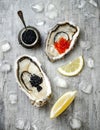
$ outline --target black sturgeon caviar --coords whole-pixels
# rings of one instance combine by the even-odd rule
[[[42,89],[42,87],[40,85],[43,81],[42,77],[36,76],[38,75],[33,74],[32,76],[31,74],[30,81],[30,82],[32,86],[33,88],[33,86],[37,88],[37,89],[39,93]]]
[[[36,38],[36,33],[32,30],[26,30],[28,31],[25,30],[22,35],[22,39],[24,43],[29,44],[31,44],[35,42]]]

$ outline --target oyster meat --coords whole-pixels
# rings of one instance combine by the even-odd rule
[[[45,50],[48,57],[52,62],[62,58],[63,56],[64,58],[64,55],[71,51],[74,46],[75,42],[77,39],[80,31],[79,27],[72,24],[68,22],[63,22],[65,23],[59,23],[53,28],[51,30],[48,34],[46,42],[46,48]]]
[[[48,78],[44,72],[43,71],[41,67],[41,65],[38,60],[34,57],[29,56],[25,55],[20,57],[19,57],[16,62],[15,65],[15,73],[17,81],[22,91],[28,96],[31,101],[31,103],[35,106],[39,107],[44,105],[50,97],[51,95],[51,86]]]

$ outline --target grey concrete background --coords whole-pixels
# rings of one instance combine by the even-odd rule
[[[35,124],[38,128],[38,130],[44,130],[49,129],[50,126],[52,130],[71,130],[69,123],[70,117],[76,114],[78,118],[82,121],[82,126],[79,130],[100,130],[100,71],[100,48],[99,50],[100,44],[100,21],[99,17],[100,13],[100,1],[95,1],[98,3],[98,7],[94,6],[87,1],[86,5],[80,9],[78,8],[80,4],[83,0],[33,0],[0,0],[0,41],[4,40],[4,39],[9,41],[11,45],[11,50],[8,52],[3,54],[3,60],[1,57],[0,61],[7,61],[12,66],[12,70],[8,74],[0,72],[0,130],[16,130],[15,124],[17,119],[21,118],[25,123],[25,127],[28,122],[33,130],[32,124]],[[14,62],[18,56],[22,54],[28,54],[32,56],[36,56],[41,63],[44,70],[47,74],[51,82],[53,94],[52,98],[48,104],[42,108],[36,108],[32,106],[27,96],[19,89],[17,84],[15,80],[14,71]],[[76,43],[74,50],[63,59],[52,64],[47,58],[44,51],[45,47],[45,40],[49,29],[53,27],[57,22],[62,21],[66,21],[64,20],[73,22],[80,27],[81,31],[80,33],[80,37]],[[20,9],[23,10],[25,18],[27,25],[31,25],[37,27],[41,34],[42,41],[41,46],[37,48],[38,47],[28,50],[19,45],[17,37],[20,30],[23,26],[18,17],[16,12]],[[52,120],[49,119],[49,114],[52,106],[57,99],[59,97],[68,90],[78,90],[78,94],[76,99],[73,103],[61,116],[56,119]],[[70,78],[62,76],[57,72],[57,67],[63,64],[68,62],[72,59],[80,55],[83,55],[85,60],[85,66],[83,71],[78,76]],[[47,6],[50,2],[55,5],[57,9],[58,15],[56,19],[51,20],[46,16],[47,10]],[[63,78],[67,81],[69,85],[68,89],[64,89],[56,87],[54,79],[57,75]],[[91,94],[86,94],[81,91],[79,87],[79,83],[84,80],[84,85],[88,83],[93,85],[93,89]],[[39,2],[43,2],[45,7],[43,12],[39,13],[35,13],[31,8],[32,4],[38,3]],[[18,99],[17,103],[13,105],[9,102],[9,93],[14,93],[17,95]],[[80,46],[80,41],[88,42],[93,46],[88,50],[84,49],[84,51]],[[88,68],[86,60],[91,56],[94,60],[95,65],[93,69]],[[45,24],[42,26],[36,26],[37,19],[45,20]]]

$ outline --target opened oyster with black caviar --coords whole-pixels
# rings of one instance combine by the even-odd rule
[[[47,37],[46,44],[46,53],[48,57],[50,60],[51,61],[55,61],[59,59],[60,59],[66,55],[64,54],[66,54],[71,51],[74,46],[75,42],[76,41],[79,34],[80,29],[79,28],[79,27],[72,24],[68,22],[63,22],[65,23],[61,23],[57,24],[54,28],[52,28]]]
[[[51,86],[48,78],[44,72],[43,71],[41,67],[41,65],[35,57],[31,57],[26,55],[24,56],[22,56],[17,59],[15,67],[15,72],[17,81],[22,91],[26,92],[25,93],[30,99],[33,105],[39,107],[44,105],[50,97],[51,95]]]

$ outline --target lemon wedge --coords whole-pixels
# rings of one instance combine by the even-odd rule
[[[69,63],[62,66],[58,68],[58,72],[59,72],[64,75],[67,76],[74,76],[78,74],[79,74],[82,69],[84,65],[84,61],[82,56],[79,56],[79,57],[75,59]]]
[[[65,112],[65,108],[66,110],[70,104],[71,104],[74,99],[76,95],[77,91],[71,91],[67,92],[62,96],[58,99],[54,105],[51,110],[50,117],[52,119],[58,117],[64,110]]]

